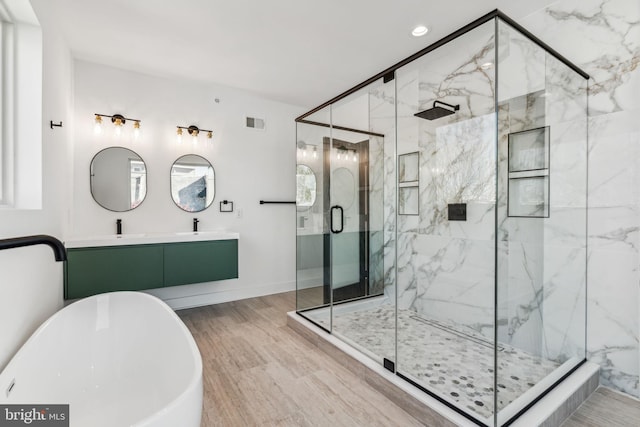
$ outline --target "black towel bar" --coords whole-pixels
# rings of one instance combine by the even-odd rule
[[[270,201],[260,200],[260,204],[296,204],[296,202],[294,201]]]

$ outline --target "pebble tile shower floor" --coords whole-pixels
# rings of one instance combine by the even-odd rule
[[[463,408],[471,411],[482,417],[487,418],[493,416],[494,404],[493,390],[494,384],[494,351],[492,341],[480,334],[466,327],[423,318],[410,310],[398,310],[398,362],[395,369],[424,387]],[[394,360],[395,310],[393,306],[385,305],[378,307],[334,315],[333,324],[334,333],[380,357]],[[559,364],[504,344],[498,344],[498,410],[503,408],[557,368]],[[329,329],[328,311],[320,311],[303,313],[312,320]]]

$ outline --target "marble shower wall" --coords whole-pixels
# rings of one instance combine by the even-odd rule
[[[588,359],[601,365],[601,383],[639,398],[640,351],[639,346],[640,323],[640,119],[640,4],[637,0],[561,0],[521,21],[524,26],[590,74],[588,104],[589,117],[588,228],[588,282],[587,333]],[[569,311],[572,306],[567,301],[565,308]],[[557,258],[556,264],[564,260]]]
[[[534,354],[562,362],[572,357],[583,358],[584,350],[586,143],[586,103],[583,80],[521,34],[502,27],[498,56],[500,61],[499,102],[498,269],[498,339]],[[396,72],[398,155],[418,151],[420,155],[420,211],[418,216],[397,215],[397,288],[399,309],[409,308],[424,316],[462,325],[494,338],[495,241],[496,117],[493,111],[496,97],[494,82],[494,26],[491,22],[402,68]],[[551,218],[507,218],[507,142],[509,133],[545,126],[552,128],[550,144],[554,160],[550,172],[554,180],[550,195]],[[435,99],[462,106],[456,114],[432,121],[416,119],[414,114],[430,107]],[[447,219],[447,205],[451,203],[467,203],[467,222],[454,222]]]
[[[494,273],[495,171],[494,57],[494,22],[489,22],[396,71],[398,155],[418,151],[420,156],[419,199],[419,215],[397,215],[398,276],[397,280],[398,308],[413,310],[425,317],[454,322],[474,329],[489,337],[493,336]],[[460,105],[460,110],[453,115],[431,121],[415,118],[414,114],[432,107],[435,100]],[[450,203],[467,203],[467,221],[449,221],[447,215]]]
[[[498,201],[498,340],[531,353],[561,363],[569,359],[581,360],[585,354],[585,309],[586,237],[587,129],[586,80],[507,24],[499,21],[498,136],[499,158]],[[524,172],[509,172],[509,134],[535,129],[543,130],[549,141],[548,151],[539,151],[549,158],[541,165],[530,165],[546,169]],[[508,216],[525,194],[507,194],[511,186],[522,181],[511,177],[533,176],[533,182],[543,182],[548,188],[548,218]]]

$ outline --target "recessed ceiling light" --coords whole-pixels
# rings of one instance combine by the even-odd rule
[[[416,37],[419,37],[425,35],[429,31],[427,27],[423,25],[417,25],[412,31],[412,35]]]

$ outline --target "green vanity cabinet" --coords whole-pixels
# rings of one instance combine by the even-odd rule
[[[171,286],[227,279],[238,277],[238,240],[218,240],[196,242],[176,243],[165,245],[164,256],[164,286]]]
[[[235,238],[228,240],[196,241],[174,243],[144,244],[97,247],[80,247],[67,249],[67,261],[65,267],[65,299],[74,299],[111,291],[140,290],[228,279],[238,278],[238,242]]]
[[[131,246],[100,247],[67,249],[65,298],[69,299],[78,298],[100,293],[113,291],[138,290],[163,287],[163,245],[137,245]]]

